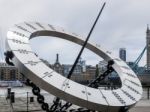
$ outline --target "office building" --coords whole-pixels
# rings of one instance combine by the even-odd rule
[[[120,48],[119,53],[119,55],[120,59],[121,59],[126,62],[126,49],[124,48]]]

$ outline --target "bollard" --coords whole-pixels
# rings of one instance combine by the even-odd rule
[[[7,99],[11,98],[10,97],[11,92],[11,88],[9,86],[7,89]]]
[[[11,103],[15,103],[15,92],[11,92],[10,95],[10,101]]]
[[[34,97],[30,97],[30,102],[34,102]]]

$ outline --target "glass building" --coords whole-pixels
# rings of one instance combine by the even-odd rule
[[[121,59],[126,62],[126,49],[124,48],[120,48],[119,53],[119,55],[120,59]]]

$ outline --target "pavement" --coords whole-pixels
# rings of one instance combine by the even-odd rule
[[[0,98],[0,112],[27,112],[27,99],[25,98],[19,98],[19,97],[15,99],[15,104],[14,102],[12,106],[11,107],[9,100],[5,100],[7,99],[3,97],[4,98]],[[137,105],[130,110],[128,111],[131,112],[150,112],[150,100],[140,100],[139,104],[138,102]],[[36,101],[34,102],[30,102],[29,100],[28,108],[29,112],[46,112],[41,110],[41,105],[39,105]],[[33,99],[36,100],[36,99],[37,98]]]
[[[139,101],[135,106],[136,107],[134,107],[128,112],[150,112],[150,100],[148,100],[144,99],[143,101],[143,99]]]
[[[41,110],[41,105],[37,103],[36,98],[37,97],[33,95],[31,91],[31,88],[12,88],[12,91],[15,91],[15,104],[14,102],[11,106],[10,103],[10,101],[6,99],[6,96],[7,88],[0,88],[0,112],[27,112],[27,94],[28,92],[28,110],[29,110],[28,112],[46,112]],[[131,109],[130,108],[129,112],[150,112],[150,100],[148,100],[146,96],[147,96],[145,91],[144,93],[143,91],[143,96],[141,100]],[[51,105],[53,100],[54,96],[52,96],[52,95],[48,93],[43,90],[42,91],[43,96],[44,94],[45,100],[49,105]],[[34,97],[34,102],[30,102],[30,97]]]

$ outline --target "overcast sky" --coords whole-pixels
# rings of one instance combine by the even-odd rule
[[[8,29],[15,24],[26,21],[36,21],[44,23],[48,23],[54,25],[62,27],[70,32],[74,32],[80,35],[84,38],[86,37],[100,9],[104,0],[4,0],[0,0],[0,34],[1,41],[4,41]],[[99,20],[89,41],[93,41],[111,51],[117,55],[120,47],[126,48],[127,52],[127,61],[134,61],[142,51],[145,45],[146,29],[147,26],[150,22],[150,0],[105,0],[107,2],[104,10]],[[71,43],[67,41],[55,38],[46,38],[42,39],[38,38],[31,40],[33,50],[39,54],[39,56],[47,60],[51,63],[54,63],[56,53],[60,53],[60,63],[68,63],[72,64],[78,53],[81,47],[77,45]],[[83,59],[87,60],[87,64],[91,64],[95,65],[100,60],[98,56],[87,50],[85,50],[82,56]],[[140,64],[145,65],[145,56]],[[1,42],[1,52],[4,46]]]

